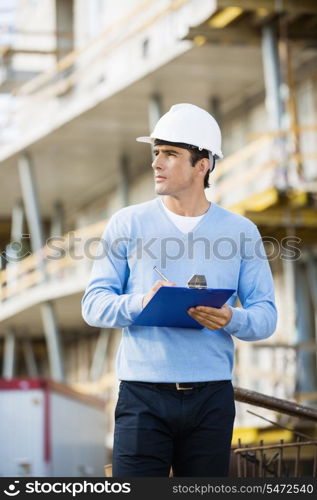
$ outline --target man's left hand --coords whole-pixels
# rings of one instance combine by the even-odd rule
[[[216,308],[204,306],[198,306],[194,308],[190,308],[188,311],[189,315],[198,322],[205,327],[211,330],[216,330],[225,327],[230,321],[232,317],[232,312],[230,307],[225,303],[221,308]]]

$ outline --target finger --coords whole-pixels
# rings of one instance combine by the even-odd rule
[[[162,287],[175,287],[178,285],[175,285],[175,284],[171,282],[164,281],[156,288],[158,289]]]
[[[152,290],[155,291],[156,291],[163,286],[177,286],[174,283],[167,281],[162,280],[158,280],[157,283],[156,281],[152,287]]]
[[[209,328],[211,327],[214,329],[218,329],[223,327],[224,326],[224,322],[222,321],[216,321],[210,318],[200,314],[196,313],[191,313],[190,316],[194,318],[194,319],[202,324],[203,324]]]
[[[210,314],[211,315],[218,316],[218,315],[223,313],[224,312],[222,308],[217,308],[205,306],[197,306],[194,308],[198,311]]]
[[[221,328],[221,325],[217,322],[210,320],[210,318],[207,318],[196,313],[190,313],[188,312],[191,317],[204,326],[208,328],[213,330]]]
[[[217,317],[217,318],[206,314],[204,313],[197,312],[195,311],[192,315],[199,318],[219,325],[223,323],[225,320],[225,318],[221,317],[222,318]]]
[[[202,310],[198,307],[194,308],[190,308],[189,311],[193,313],[201,315],[201,316],[207,318],[205,319],[218,320],[224,318],[224,314],[213,314],[208,311]]]
[[[227,318],[227,312],[223,310],[218,309],[216,313],[211,312],[205,310],[207,309],[201,310],[200,306],[192,309],[194,311],[204,316],[205,317],[210,319],[214,321],[221,321]]]
[[[164,285],[162,284],[166,282],[162,280],[158,280],[154,283],[153,287],[159,287]]]

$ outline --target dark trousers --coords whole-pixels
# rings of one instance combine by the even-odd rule
[[[174,476],[185,477],[223,477],[228,475],[232,434],[235,411],[233,388],[230,380],[216,382],[201,388],[183,391],[140,382],[121,381],[115,415],[115,425],[113,455],[113,477],[168,477],[171,465]]]

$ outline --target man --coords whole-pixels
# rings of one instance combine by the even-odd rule
[[[115,214],[108,223],[101,240],[101,253],[96,257],[91,277],[82,301],[83,316],[88,324],[98,327],[124,328],[116,360],[117,375],[121,381],[116,409],[113,457],[113,476],[168,476],[171,465],[175,476],[226,476],[228,472],[233,424],[235,415],[233,388],[231,383],[234,347],[232,337],[248,341],[265,339],[275,331],[276,315],[272,278],[259,233],[255,225],[248,219],[230,212],[207,200],[204,190],[216,158],[222,158],[220,129],[212,116],[201,108],[190,104],[176,104],[159,120],[151,136],[137,139],[154,145],[153,168],[157,198],[151,201],[124,208]],[[231,288],[237,291],[221,309],[200,306],[189,309],[188,314],[204,327],[203,329],[134,326],[133,321],[161,286],[185,286],[194,274],[206,276],[208,288]],[[160,269],[170,281],[158,280],[153,266]],[[242,304],[241,308],[233,307],[238,296]]]

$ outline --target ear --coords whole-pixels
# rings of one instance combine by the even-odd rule
[[[204,177],[209,170],[210,168],[210,161],[208,158],[204,158],[200,160],[199,159],[198,168],[200,173],[201,173]]]

